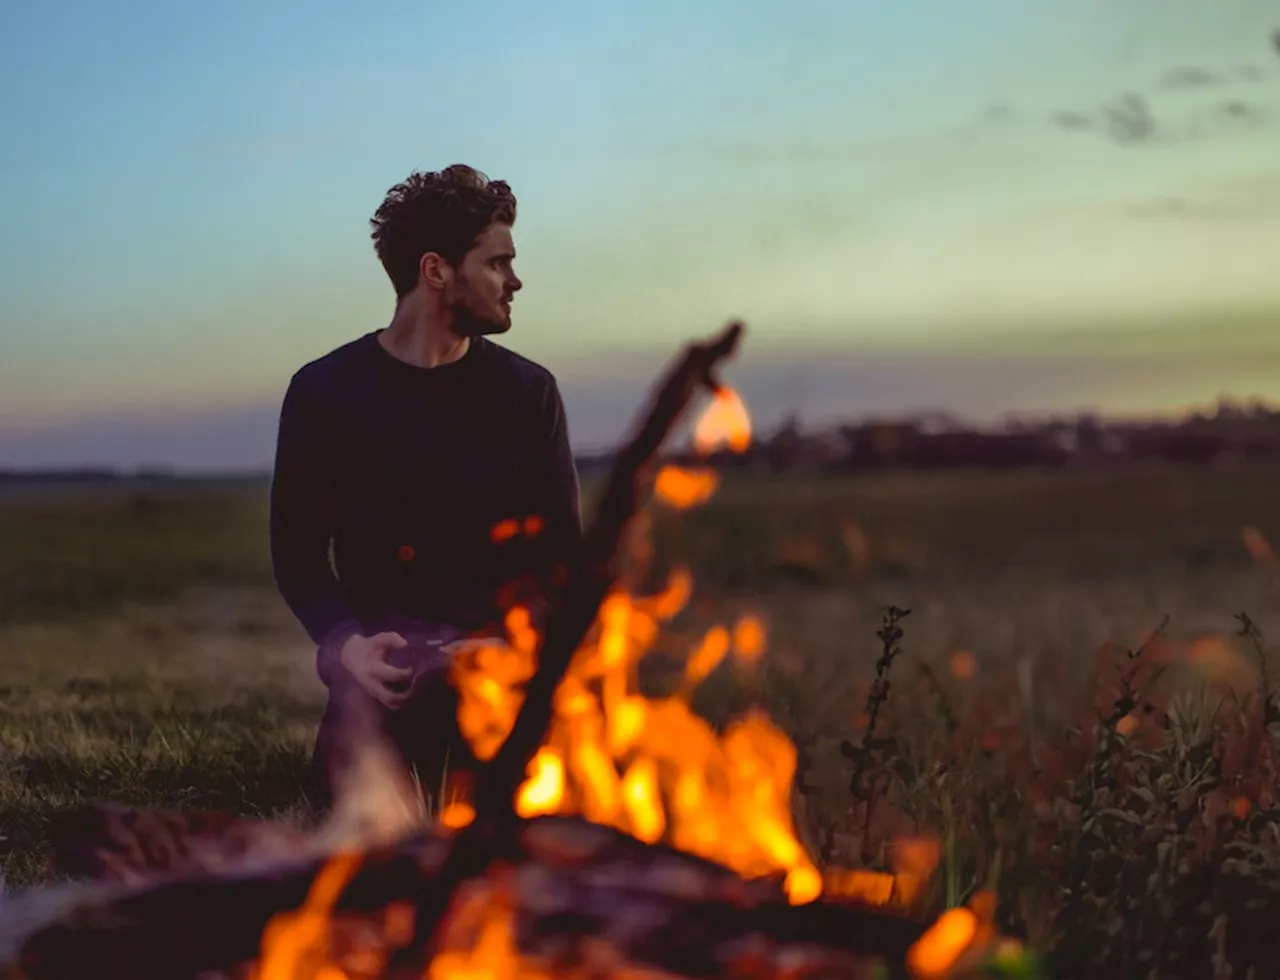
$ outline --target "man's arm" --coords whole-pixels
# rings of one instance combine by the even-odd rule
[[[549,434],[550,452],[548,456],[550,513],[547,518],[556,521],[570,538],[581,539],[583,529],[581,512],[580,483],[570,442],[563,401],[557,383],[552,379],[546,398],[545,417]]]
[[[332,481],[332,464],[325,459],[325,433],[321,422],[308,404],[306,387],[295,374],[287,390],[281,410],[270,500],[270,547],[274,578],[284,601],[320,649],[321,675],[328,683],[328,667],[336,663],[338,650],[348,637],[360,632],[360,624],[343,598],[328,557],[332,522],[330,488]]]
[[[547,593],[557,592],[559,584],[552,573],[558,565],[569,567],[576,563],[582,555],[583,535],[579,478],[571,447],[563,402],[558,386],[552,377],[543,393],[539,416],[540,428],[538,443],[542,456],[539,469],[542,475],[536,498],[544,524],[539,551],[539,573]]]

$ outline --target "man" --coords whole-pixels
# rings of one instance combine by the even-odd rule
[[[396,292],[393,320],[307,364],[292,377],[282,406],[271,496],[270,540],[274,573],[281,595],[318,647],[316,669],[331,693],[316,741],[315,762],[329,774],[352,711],[370,712],[429,790],[436,791],[443,768],[465,770],[473,760],[456,727],[456,695],[448,684],[442,647],[466,634],[499,631],[505,605],[517,600],[535,608],[549,596],[581,541],[579,487],[558,386],[549,371],[487,338],[510,330],[512,298],[522,285],[513,268],[516,201],[508,185],[460,164],[435,173],[416,173],[391,189],[371,220],[374,248]]]

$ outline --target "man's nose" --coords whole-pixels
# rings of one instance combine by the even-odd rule
[[[509,290],[513,292],[520,290],[522,288],[523,284],[519,277],[512,274],[508,284]]]

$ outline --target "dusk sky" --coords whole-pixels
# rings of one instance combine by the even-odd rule
[[[525,281],[505,343],[554,370],[565,394],[574,441],[584,449],[618,438],[656,370],[685,341],[740,315],[750,328],[743,354],[729,372],[762,426],[795,408],[813,420],[940,407],[980,420],[1010,410],[1169,411],[1228,394],[1280,398],[1280,57],[1276,0],[882,0],[645,2],[207,2],[48,2],[6,5],[0,17],[0,332],[0,467],[87,464],[253,467],[270,465],[278,406],[290,376],[301,364],[390,320],[394,294],[371,249],[368,220],[388,188],[411,172],[465,161],[511,183],[519,199],[517,270]]]

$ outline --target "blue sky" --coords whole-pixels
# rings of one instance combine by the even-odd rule
[[[792,408],[827,417],[941,404],[971,415],[1088,405],[1127,411],[1167,410],[1228,392],[1280,396],[1280,52],[1269,41],[1280,20],[1272,0],[972,0],[651,3],[258,3],[48,2],[0,13],[0,296],[0,466],[90,462],[255,465],[269,460],[278,398],[296,366],[389,319],[392,293],[368,243],[368,219],[388,187],[410,172],[464,160],[512,183],[520,199],[518,268],[526,282],[508,344],[550,366],[562,380],[576,442],[593,445],[616,437],[657,364],[683,340],[743,315],[752,330],[738,371],[750,405],[764,421]]]

